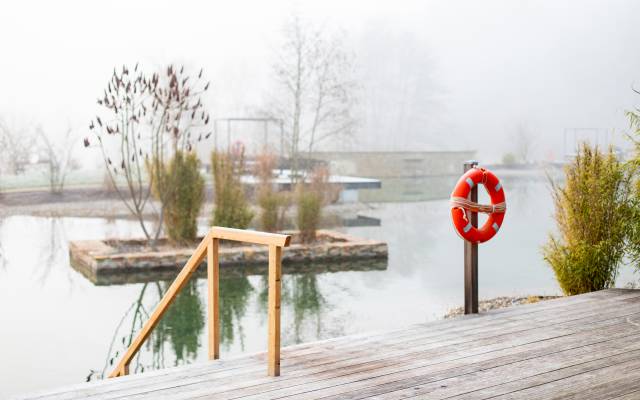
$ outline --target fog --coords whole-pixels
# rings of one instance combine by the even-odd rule
[[[625,111],[640,104],[640,96],[631,89],[640,86],[640,31],[636,19],[640,12],[640,1],[403,1],[232,2],[150,1],[18,1],[3,1],[0,29],[0,118],[17,127],[42,125],[49,132],[62,132],[70,125],[81,136],[88,134],[88,125],[96,110],[96,99],[102,92],[115,65],[139,63],[150,70],[173,62],[196,68],[203,67],[213,86],[205,101],[214,118],[250,116],[260,109],[270,88],[274,49],[278,48],[284,23],[293,13],[329,32],[343,32],[347,49],[353,53],[359,85],[358,128],[351,140],[323,144],[325,148],[372,150],[477,150],[480,161],[497,162],[505,152],[514,151],[514,138],[521,126],[533,137],[533,159],[556,160],[564,155],[566,131],[569,149],[578,138],[627,146]],[[90,164],[94,158],[81,150],[79,155]]]

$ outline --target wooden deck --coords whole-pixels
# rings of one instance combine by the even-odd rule
[[[265,355],[261,354],[157,371],[60,389],[25,397],[32,399],[270,399],[369,399],[490,399],[640,399],[640,291],[616,289],[499,310],[480,315],[419,325],[400,330],[346,337],[284,348],[282,352],[282,377],[267,377]]]

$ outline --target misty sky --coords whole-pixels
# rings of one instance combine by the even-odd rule
[[[284,22],[294,12],[330,31],[343,30],[350,50],[354,52],[361,84],[361,129],[348,146],[378,150],[447,150],[478,149],[480,159],[487,162],[498,160],[504,152],[512,150],[514,133],[519,125],[536,135],[535,156],[541,159],[558,159],[563,154],[563,131],[576,128],[598,128],[615,132],[619,142],[628,125],[623,111],[640,105],[640,96],[632,92],[631,86],[640,87],[640,27],[637,22],[640,6],[639,1],[415,1],[319,1],[313,2],[271,1],[126,1],[3,1],[0,28],[0,117],[15,127],[41,124],[53,134],[70,124],[82,135],[96,110],[95,98],[101,93],[114,66],[139,61],[148,71],[172,61],[196,68],[203,67],[213,86],[207,102],[214,117],[246,115],[261,107],[270,84],[273,49],[277,47]],[[401,126],[385,125],[366,111],[378,103],[391,113],[400,95],[411,107]]]

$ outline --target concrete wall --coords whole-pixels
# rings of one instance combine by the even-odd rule
[[[462,173],[464,161],[471,159],[475,156],[475,151],[465,151],[419,152],[314,152],[311,158],[325,161],[329,163],[332,174],[377,178],[403,178],[458,175]]]

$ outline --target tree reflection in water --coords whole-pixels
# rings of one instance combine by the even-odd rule
[[[166,367],[165,358],[173,360],[172,365],[186,364],[195,360],[201,347],[201,336],[205,327],[206,307],[206,285],[202,285],[199,292],[196,278],[186,284],[160,321],[147,341],[142,351],[135,357],[130,366],[131,373],[137,373]],[[305,340],[321,338],[323,332],[322,315],[327,306],[327,302],[320,289],[316,272],[283,276],[282,299],[283,312],[293,311],[292,326],[283,327],[283,333],[288,336],[283,338],[285,343],[299,343]],[[138,295],[121,319],[115,329],[103,371],[91,371],[86,380],[105,378],[121,356],[126,351],[172,282],[152,282],[141,285]],[[221,344],[228,349],[237,342],[244,351],[245,334],[242,324],[255,289],[247,276],[230,276],[220,279],[220,312]],[[265,274],[261,279],[257,300],[263,322],[267,320],[268,288],[268,279]],[[168,356],[167,344],[170,344],[172,356]],[[303,337],[310,333],[312,338]]]
[[[200,344],[199,339],[204,327],[205,308],[198,293],[196,280],[190,280],[183,288],[173,303],[167,310],[154,330],[154,339],[152,343],[154,358],[161,357],[164,353],[164,343],[170,342],[175,355],[174,366],[183,363],[187,363],[195,359]],[[163,282],[164,290],[159,295],[160,299],[170,286],[170,282]],[[157,284],[159,292],[161,285]],[[161,366],[164,367],[164,361]]]
[[[305,324],[310,324],[309,328],[313,331],[314,335],[313,339],[317,339],[322,337],[323,331],[322,315],[328,304],[326,298],[321,292],[317,279],[318,273],[310,273],[283,275],[282,280],[281,302],[282,310],[291,309],[293,313],[292,328],[283,327],[283,335],[287,335],[292,332],[292,337],[285,337],[283,341],[291,343],[299,343],[304,342]],[[259,298],[260,310],[266,319],[268,302],[268,276],[263,276],[261,282],[261,288]]]
[[[254,289],[246,276],[241,277],[225,278],[220,280],[219,286],[220,290],[220,343],[228,349],[235,342],[235,332],[237,331],[240,345],[242,350],[244,350],[244,333],[241,321],[245,315],[250,297]]]
[[[145,349],[151,353],[151,361],[144,361],[145,355],[140,351],[130,365],[131,373],[143,372],[148,369],[159,369],[165,367],[165,345],[170,342],[174,356],[173,365],[189,363],[195,359],[200,345],[200,336],[204,328],[205,308],[199,294],[196,280],[190,280],[183,288],[160,320],[145,344]],[[111,368],[119,361],[119,357],[125,352],[149,317],[150,313],[156,306],[172,282],[154,282],[143,284],[136,299],[125,313],[116,327],[109,349],[106,362],[101,372],[92,370],[86,380],[90,380],[94,378],[101,379],[108,376]],[[149,290],[150,285],[155,286],[155,296],[148,294],[154,292]],[[153,297],[153,303],[148,307],[149,301],[148,296]]]
[[[48,241],[44,242],[40,250],[40,260],[39,265],[43,267],[39,272],[38,281],[43,287],[46,282],[54,266],[64,266],[68,264],[68,261],[63,261],[63,257],[69,257],[65,251],[65,245],[68,241],[62,218],[47,218],[44,232],[48,237]],[[71,287],[72,284],[71,272],[67,267],[65,270]]]
[[[1,235],[0,236],[0,271],[6,271],[7,267],[6,266],[6,260],[5,251],[3,247]],[[0,235],[2,232],[2,226],[4,222],[4,221],[1,217],[0,220]]]

